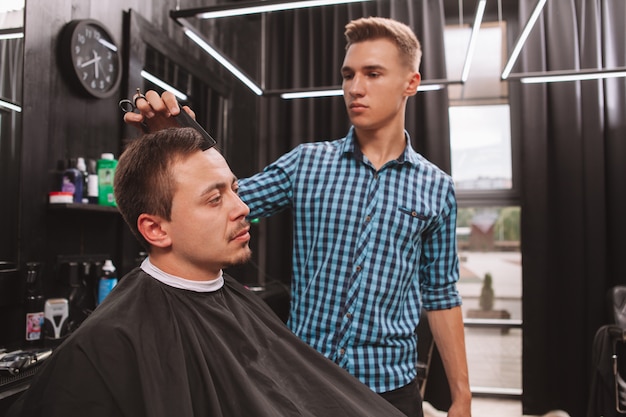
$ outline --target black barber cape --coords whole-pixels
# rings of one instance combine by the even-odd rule
[[[30,387],[9,411],[9,416],[54,416],[201,417],[256,417],[307,416],[331,417],[368,416],[392,417],[404,415],[355,378],[297,338],[260,298],[226,275],[223,288],[213,292],[203,293],[173,288],[158,281],[138,268],[126,276],[78,330],[67,339],[42,366]]]

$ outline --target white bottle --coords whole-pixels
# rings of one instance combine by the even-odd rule
[[[87,196],[89,204],[98,204],[98,200],[99,188],[98,178],[96,166],[96,161],[90,159],[89,161],[87,181]]]
[[[87,168],[84,157],[78,157],[77,159],[76,168],[81,172],[82,176],[83,183],[82,192],[82,203],[88,203],[88,175]]]

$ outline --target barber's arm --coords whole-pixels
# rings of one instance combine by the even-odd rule
[[[451,392],[452,403],[448,413],[448,417],[471,417],[471,394],[469,384],[463,321],[461,307],[458,306],[450,309],[428,311],[428,319],[430,328],[442,360]]]
[[[145,96],[134,101],[139,113],[133,112],[128,112],[124,114],[124,122],[143,131],[146,125],[149,132],[154,132],[171,127],[180,127],[174,117],[184,110],[195,119],[195,114],[187,105],[180,109],[176,98],[173,93],[166,91],[160,96],[156,91],[150,90],[143,95]]]
[[[452,403],[447,417],[471,417],[471,394],[469,382],[461,299],[456,286],[459,274],[458,263],[458,254],[456,248],[456,220],[457,206],[453,188],[449,188],[440,216],[433,224],[431,230],[424,238],[421,273],[423,280],[421,284],[424,306],[428,311],[428,322],[445,370],[451,394]]]

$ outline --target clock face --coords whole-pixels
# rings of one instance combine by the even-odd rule
[[[75,84],[85,92],[95,97],[102,98],[111,96],[117,89],[121,80],[121,54],[109,32],[99,23],[93,20],[80,20],[70,22],[66,28],[62,42],[66,57],[65,64],[71,65],[72,77]]]

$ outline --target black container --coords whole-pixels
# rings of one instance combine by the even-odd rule
[[[5,346],[12,346],[19,342],[23,337],[23,300],[24,288],[19,269],[13,262],[0,261],[0,347]]]
[[[21,304],[21,300],[22,288],[19,271],[16,265],[11,262],[0,261],[0,307],[7,307]]]
[[[42,272],[42,268],[40,263],[33,262],[27,263],[26,272],[26,292],[24,306],[25,304],[25,347],[39,347],[43,346],[43,339],[44,313],[45,299],[43,291]]]

